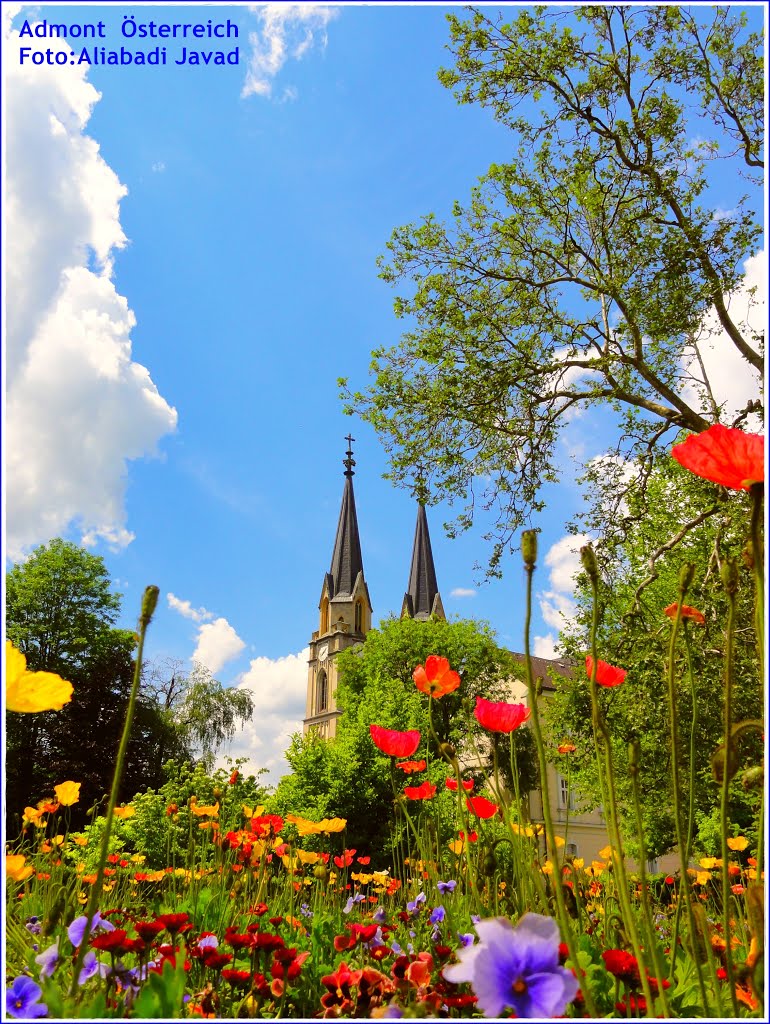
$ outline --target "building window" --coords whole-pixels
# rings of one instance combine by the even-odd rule
[[[328,633],[329,629],[329,600],[324,596],[321,605],[320,631],[322,635]]]
[[[356,633],[362,633],[363,615],[363,603],[360,599],[355,603],[354,622],[354,629]]]
[[[325,671],[321,670],[318,675],[316,684],[317,696],[317,712],[320,713],[328,710],[328,679]]]
[[[566,844],[565,851],[566,856],[574,858],[578,856],[578,847],[576,843],[571,842]]]
[[[575,810],[575,797],[574,792],[570,786],[567,779],[559,775],[559,808],[564,809]]]
[[[647,860],[646,869],[647,873],[651,874],[655,874],[659,872],[658,860],[655,858]]]

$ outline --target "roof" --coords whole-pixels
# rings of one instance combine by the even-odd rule
[[[564,659],[548,659],[532,656],[530,657],[534,678],[542,682],[542,689],[548,691],[555,691],[556,687],[552,680],[549,670],[572,679],[575,667],[574,663]],[[510,652],[513,658],[520,663],[525,663],[527,656],[518,652]]]
[[[332,580],[331,597],[336,597],[341,594],[352,595],[358,574],[363,572],[362,558],[352,478],[352,473],[346,473],[340,513],[331,563],[330,574]]]
[[[418,509],[408,587],[405,598],[411,617],[418,619],[427,619],[434,613],[435,601],[438,594],[438,588],[425,507],[420,502]]]

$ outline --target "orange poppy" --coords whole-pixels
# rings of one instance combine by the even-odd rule
[[[680,613],[681,618],[690,620],[700,625],[705,624],[705,616],[697,609],[691,606],[682,604]],[[677,614],[677,610],[679,606],[677,601],[664,608],[664,614],[675,620]]]
[[[482,727],[490,731],[509,733],[519,728],[530,717],[531,711],[525,704],[519,703],[493,702],[477,696],[474,713],[477,720]]]
[[[627,673],[624,669],[612,665],[599,659],[596,666],[596,683],[601,686],[608,688],[617,686],[623,683],[626,677]],[[586,670],[589,680],[592,676],[593,672],[593,659],[591,655],[586,655]]]
[[[370,724],[370,735],[376,747],[389,756],[399,758],[408,758],[417,750],[421,739],[419,730],[411,730],[404,732],[389,730],[374,724]]]
[[[416,800],[421,799],[430,799],[436,794],[436,786],[430,783],[429,780],[425,780],[419,787],[404,787],[404,793],[408,799]]]
[[[764,438],[760,435],[746,433],[738,429],[716,424],[699,434],[692,434],[683,442],[674,446],[671,452],[674,459],[686,469],[696,475],[728,488],[748,490],[752,484],[764,482]]]
[[[438,699],[460,687],[461,680],[459,674],[451,670],[448,659],[435,655],[429,655],[424,666],[420,665],[413,671],[413,678],[418,690]]]
[[[411,774],[425,770],[426,766],[426,760],[420,760],[418,761],[405,761],[397,763],[396,767],[402,770],[406,774]]]

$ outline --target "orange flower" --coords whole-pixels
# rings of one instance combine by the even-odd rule
[[[397,763],[396,767],[402,770],[406,774],[411,774],[425,770],[426,766],[426,760],[412,761],[405,761]]]
[[[764,439],[761,435],[749,434],[735,428],[728,428],[716,423],[704,432],[691,435],[683,442],[674,446],[671,452],[674,459],[691,472],[696,475],[728,488],[748,490],[752,484],[764,482]]]
[[[134,807],[130,805],[124,805],[126,806],[115,807],[113,812],[116,817],[121,818],[126,818],[133,817],[136,812]]]
[[[6,855],[5,859],[6,869],[6,878],[9,878],[16,882],[21,882],[33,874],[34,868],[29,865],[25,865],[25,856],[20,854]]]
[[[573,743],[569,743],[562,743],[557,748],[557,752],[560,754],[568,754],[576,751],[576,747]]]
[[[417,666],[413,673],[414,682],[419,690],[438,699],[458,688],[461,682],[459,674],[451,670],[448,659],[435,655],[429,655],[424,666]]]
[[[746,849],[749,845],[748,840],[742,836],[737,837],[731,837],[727,839],[727,844],[728,848],[734,851],[740,852]]]
[[[425,780],[419,787],[404,787],[404,793],[408,799],[417,800],[431,799],[436,794],[436,786],[430,783],[429,780]]]
[[[690,620],[700,625],[705,624],[705,617],[699,610],[691,606],[682,604],[681,607],[681,618]],[[664,614],[673,619],[676,618],[678,606],[677,601],[664,608]]]
[[[55,793],[59,803],[63,806],[71,806],[79,801],[81,783],[76,783],[72,781],[66,781],[54,787]]]
[[[606,688],[618,686],[624,682],[627,674],[625,670],[598,659],[596,669],[596,683],[601,686]],[[586,655],[586,671],[590,680],[593,672],[593,659],[591,655]]]

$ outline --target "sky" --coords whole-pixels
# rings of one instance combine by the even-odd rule
[[[256,715],[222,753],[268,769],[273,783],[287,768],[282,752],[304,716],[308,641],[317,624],[321,586],[330,562],[342,491],[346,434],[355,436],[355,489],[365,572],[376,620],[400,609],[408,578],[416,509],[410,496],[385,482],[386,457],[371,427],[343,415],[336,378],[366,386],[371,349],[396,343],[400,332],[390,288],[377,277],[376,261],[394,228],[433,211],[444,217],[491,163],[507,159],[511,137],[485,110],[459,106],[435,75],[449,60],[446,8],[439,5],[47,6],[4,3],[4,97],[7,115],[4,208],[6,216],[6,557],[17,561],[54,536],[65,536],[102,556],[123,599],[121,625],[133,627],[145,585],[159,585],[162,597],[146,643],[149,660],[202,661],[224,684],[251,689]],[[559,441],[563,475],[542,518],[533,643],[535,654],[556,656],[559,629],[570,614],[579,539],[567,536],[566,524],[583,505],[576,461],[603,451],[602,424],[588,416],[570,424]],[[504,645],[519,651],[523,643],[522,571],[516,554],[503,565],[503,580],[483,583],[474,567],[490,555],[478,528],[450,541],[441,530],[453,511],[442,504],[428,511],[439,586],[447,615],[488,620]],[[120,34],[146,23],[207,25],[208,21],[237,26],[237,39],[141,39]],[[55,62],[80,47],[167,52],[165,67]],[[19,29],[42,22],[103,24],[103,39],[20,38]],[[729,400],[739,404],[750,383],[717,345],[712,358]],[[230,55],[224,64],[176,64],[197,47]],[[746,287],[765,284],[767,259],[760,254],[746,265]],[[50,48],[51,64],[33,63]]]

